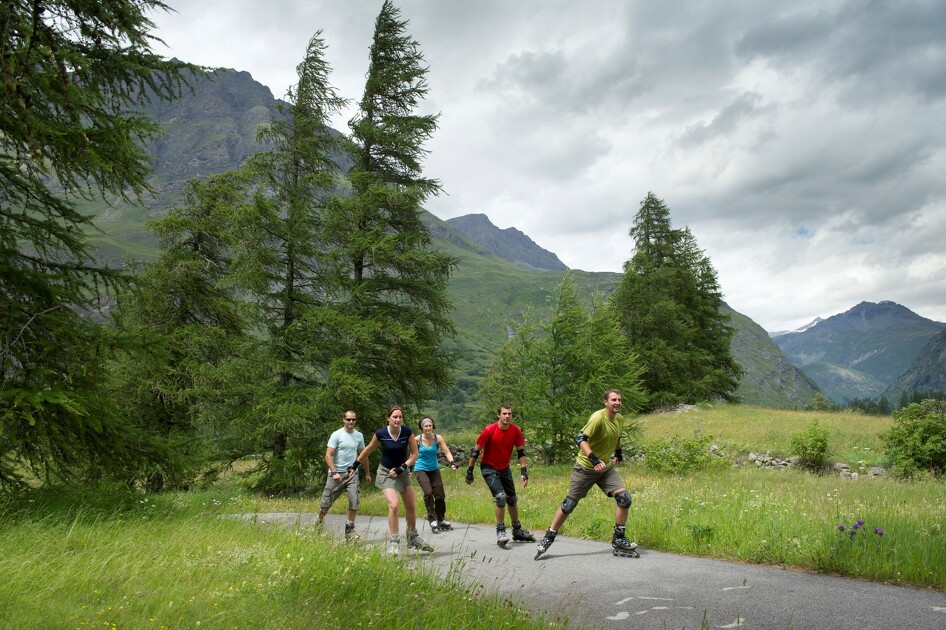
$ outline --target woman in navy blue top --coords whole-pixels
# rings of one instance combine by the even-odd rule
[[[400,406],[391,406],[387,412],[387,425],[375,432],[368,446],[359,454],[358,459],[367,470],[371,453],[380,445],[382,456],[377,472],[375,484],[382,492],[388,504],[388,521],[390,536],[388,553],[396,556],[399,552],[400,541],[399,530],[399,493],[403,500],[405,508],[407,528],[407,547],[430,551],[434,549],[422,540],[416,531],[416,499],[410,477],[410,467],[418,458],[418,449],[416,439],[410,427],[403,426],[404,412]]]

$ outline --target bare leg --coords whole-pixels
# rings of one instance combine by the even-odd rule
[[[416,530],[416,505],[415,494],[412,486],[409,485],[406,490],[401,494],[404,501],[405,507],[407,528],[409,532]]]
[[[399,508],[398,495],[396,491],[392,488],[385,488],[382,492],[388,504],[388,518],[389,532],[393,535],[397,535],[399,531],[398,512]]]

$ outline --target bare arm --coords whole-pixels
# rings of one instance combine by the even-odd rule
[[[453,470],[457,470],[457,465],[455,461],[451,452],[447,446],[443,436],[438,434],[437,436],[437,440]]]

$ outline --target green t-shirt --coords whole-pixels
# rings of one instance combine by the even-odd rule
[[[609,466],[612,465],[611,457],[617,445],[624,428],[624,417],[620,414],[615,414],[614,419],[609,419],[605,409],[601,409],[590,416],[589,420],[581,431],[589,437],[588,443],[593,453]],[[576,462],[585,469],[594,470],[594,465],[579,447],[579,452]]]

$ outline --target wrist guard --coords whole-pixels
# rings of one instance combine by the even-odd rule
[[[524,466],[520,468],[521,473],[521,477],[527,480],[528,478],[527,468],[528,467]]]
[[[408,470],[408,466],[406,464],[402,464],[394,469],[396,473],[400,475],[401,474]]]
[[[597,464],[601,463],[601,461],[597,456],[597,455],[592,452],[588,457],[590,461],[593,466],[597,466]]]
[[[614,459],[619,462],[623,462],[623,453],[621,448],[616,448],[614,452]]]
[[[467,469],[466,474],[466,480],[471,481],[473,480],[474,476],[474,469],[472,466]]]

